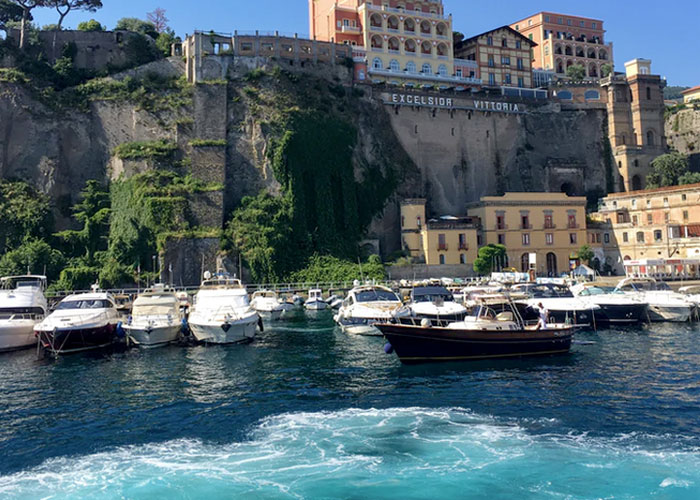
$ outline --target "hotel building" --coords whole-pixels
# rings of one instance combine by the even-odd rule
[[[467,205],[469,215],[476,216],[481,220],[481,244],[501,244],[506,246],[509,265],[527,273],[533,263],[538,275],[557,276],[564,272],[568,272],[576,263],[578,250],[586,241],[586,197],[571,197],[563,193],[531,193],[511,192],[501,196],[492,196],[482,197],[479,201]]]
[[[696,276],[700,262],[700,184],[694,184],[639,191],[611,194],[601,200],[599,211],[594,217],[607,224],[611,231],[609,237],[613,245],[605,250],[616,271],[622,272],[626,269],[628,273],[649,274],[651,265],[658,272],[668,275],[683,273]]]
[[[700,102],[700,86],[695,86],[695,87],[687,89],[681,92],[683,99],[683,103],[688,104],[694,102]]]
[[[581,64],[585,69],[586,78],[598,78],[602,76],[602,66],[609,63],[613,68],[613,48],[612,43],[605,43],[603,21],[599,20],[550,12],[541,12],[509,25],[538,45],[533,52],[533,69],[552,70],[559,76],[565,76],[567,68],[572,65]]]
[[[626,74],[613,74],[601,80],[602,89],[607,92],[608,130],[610,143],[617,168],[616,191],[636,191],[644,188],[646,177],[651,170],[651,161],[667,151],[664,122],[664,112],[665,108],[663,92],[666,82],[658,75],[651,75],[651,61],[646,59],[636,59],[625,63]]]
[[[444,8],[441,0],[309,0],[310,37],[315,39],[353,45],[353,58],[355,62],[357,80],[398,85],[447,88],[455,86],[464,87],[482,83],[476,78],[477,66],[475,61],[455,60],[453,48],[452,16],[444,16]]]
[[[484,85],[493,86],[506,86],[524,88],[533,88],[532,61],[532,50],[537,44],[510,27],[504,26],[461,41],[455,47],[455,56],[462,60],[476,61],[477,67],[476,78],[480,79]]]
[[[478,245],[477,236],[479,220],[473,217],[460,217],[444,216],[440,218],[426,219],[426,199],[407,199],[401,202],[401,224],[402,248],[409,253],[411,257],[428,265],[466,265],[465,274],[467,274],[477,256]]]

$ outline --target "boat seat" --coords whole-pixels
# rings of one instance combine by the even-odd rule
[[[496,320],[499,321],[513,321],[514,317],[513,312],[509,311],[503,311],[496,316]]]

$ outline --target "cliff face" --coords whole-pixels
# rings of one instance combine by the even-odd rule
[[[676,112],[667,116],[665,124],[665,132],[669,146],[672,149],[689,156],[691,170],[696,171],[700,171],[700,107],[693,106]]]
[[[565,111],[545,106],[522,115],[385,106],[369,88],[352,88],[352,72],[344,66],[284,69],[272,63],[259,69],[232,63],[227,80],[211,81],[186,88],[153,80],[151,71],[171,80],[184,72],[180,61],[172,61],[127,73],[131,79],[86,96],[82,107],[54,106],[38,99],[23,86],[0,82],[0,176],[26,179],[54,198],[59,228],[67,226],[70,206],[87,179],[107,180],[160,168],[173,169],[180,175],[190,175],[203,182],[223,185],[223,192],[207,195],[207,220],[227,220],[245,196],[254,196],[264,190],[277,195],[290,191],[302,217],[309,219],[303,228],[322,241],[349,227],[379,241],[385,255],[399,248],[399,200],[405,197],[428,196],[432,213],[464,214],[464,204],[482,196],[511,190],[566,191],[572,194],[604,194],[610,173],[604,111]],[[127,142],[162,140],[176,147],[170,166],[138,159],[125,161],[114,157],[114,148]],[[164,249],[177,262],[185,261],[172,244]],[[197,277],[201,261],[186,273]],[[337,232],[323,232],[326,225],[333,224]],[[151,84],[137,82],[151,78]]]

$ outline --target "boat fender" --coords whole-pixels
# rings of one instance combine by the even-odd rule
[[[264,332],[264,329],[262,317],[258,316],[258,326],[261,332]]]
[[[189,330],[188,326],[187,321],[184,317],[181,322],[181,332],[183,336],[187,336],[189,334]]]
[[[431,320],[427,318],[423,318],[421,321],[421,327],[426,328],[428,328],[432,326]]]
[[[116,328],[116,334],[117,338],[121,338],[120,339],[125,337],[125,331],[124,331],[122,322],[121,321],[117,323]]]
[[[387,354],[391,354],[395,351],[394,350],[393,346],[389,343],[387,342],[384,346],[384,352]]]

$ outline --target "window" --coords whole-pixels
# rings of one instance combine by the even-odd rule
[[[518,87],[522,87],[521,88],[525,87],[524,82],[524,78],[522,77],[518,77]]]
[[[558,19],[558,24],[563,24],[563,20],[560,16]]]
[[[372,65],[373,69],[380,69],[380,71],[383,67],[383,64],[380,58],[374,58],[373,63]]]
[[[632,199],[631,202],[631,204],[632,208],[636,208],[636,199]]]
[[[636,241],[639,243],[644,243],[645,239],[644,236],[644,232],[639,231],[639,232],[636,233]]]
[[[458,77],[463,77],[463,72],[461,68],[457,68],[455,71],[455,75]]]
[[[403,228],[405,225],[405,216],[402,215],[401,218],[401,227]]]
[[[670,219],[669,214],[668,212],[664,214],[664,220],[667,224],[668,223]]]
[[[572,100],[573,97],[571,92],[566,90],[562,91],[559,91],[556,95],[559,99],[564,100]]]
[[[409,61],[406,66],[406,71],[410,73],[416,73],[416,66],[414,62],[413,61]]]
[[[501,45],[502,47],[506,47],[507,49],[508,45],[508,42],[506,38],[503,38],[502,41]]]
[[[580,27],[583,27],[581,28],[585,27],[585,23],[584,21],[580,21]]]
[[[529,216],[527,215],[522,215],[521,218],[521,228],[524,229],[530,229],[529,218]]]
[[[597,24],[596,22],[592,22],[591,25],[592,29],[597,29]]]
[[[604,233],[603,238],[603,240],[605,244],[609,244],[610,242],[610,237],[609,233]]]
[[[421,227],[421,218],[422,217],[418,216],[416,218],[416,223],[418,228],[420,229]]]
[[[466,238],[466,234],[460,233],[458,236],[459,250],[468,250],[468,248]]]
[[[390,68],[389,68],[391,71],[398,72],[400,71],[400,66],[398,61],[394,59],[393,58],[390,62]]]
[[[599,100],[600,98],[600,93],[596,90],[587,90],[584,94],[585,101],[586,100]]]
[[[638,224],[638,217],[637,215],[633,215],[632,218],[632,222],[634,226],[637,226]]]
[[[570,244],[576,244],[577,242],[577,234],[575,233],[571,233],[569,234],[570,240]]]
[[[519,31],[519,25],[516,24],[515,26],[515,30],[518,31]]]
[[[669,201],[667,197],[664,197],[663,200],[664,207],[668,207],[669,203]]]
[[[523,59],[521,58],[517,58],[516,62],[516,66],[518,70],[523,70],[524,66],[523,65]]]
[[[429,75],[432,74],[432,68],[430,64],[426,63],[422,65],[422,73],[425,74]]]
[[[503,215],[497,215],[496,218],[496,223],[497,229],[502,230],[506,228],[505,226],[504,217]]]
[[[496,84],[495,75],[494,73],[489,73],[489,85],[494,85]]]
[[[654,233],[654,241],[661,241],[662,239],[662,231],[660,230],[655,230]]]
[[[554,237],[553,233],[546,233],[545,236],[545,241],[547,245],[553,245],[554,243]]]
[[[505,243],[505,234],[498,234],[498,244],[504,245]]]
[[[501,64],[504,65],[510,65],[510,57],[508,56],[502,56],[501,59]]]
[[[533,41],[533,34],[529,34],[528,37],[529,40]]]
[[[460,254],[460,264],[465,264],[467,263],[466,258],[466,254]]]
[[[569,214],[568,217],[568,227],[571,228],[577,228],[576,217],[577,216],[573,214]]]
[[[653,131],[649,130],[646,135],[647,139],[647,145],[654,145],[654,135]]]
[[[549,23],[550,21],[550,17],[549,15],[545,15],[545,19],[544,17],[546,23]]]
[[[682,214],[683,216],[683,220],[687,221],[689,218],[689,214],[687,210],[684,210]]]
[[[686,201],[687,200],[687,196],[686,194],[682,194],[681,197],[682,201]]]
[[[448,75],[448,71],[446,65],[442,64],[444,65],[440,65],[438,69],[438,73],[440,76],[447,77]]]
[[[488,66],[491,67],[495,67],[494,59],[492,55],[489,55],[488,58]]]
[[[628,234],[627,232],[623,232],[623,242],[628,242]]]
[[[521,49],[522,47],[522,42],[520,40],[516,40],[515,44],[515,48],[517,49]]]
[[[477,246],[479,246],[483,245],[483,236],[482,234],[478,234],[477,237]]]
[[[438,234],[438,250],[447,250],[446,238],[446,234]]]
[[[511,75],[512,74],[508,73],[506,74],[505,75],[505,84],[511,84],[512,80]]]
[[[487,39],[487,45],[492,46],[493,44],[493,38],[490,36],[488,36]]]
[[[650,225],[653,223],[653,217],[651,213],[650,213],[648,214],[647,215],[647,224]]]
[[[572,26],[572,21],[571,19],[567,19],[567,26]]]
[[[439,257],[439,261],[440,265],[444,265],[445,263],[445,256],[444,254],[440,254]]]
[[[529,19],[528,22],[528,26],[532,26],[532,19]]]
[[[525,246],[529,246],[530,244],[530,237],[529,233],[523,233],[522,236],[522,244]]]
[[[545,229],[549,229],[554,228],[553,221],[553,215],[551,214],[545,214],[544,219],[544,227]]]
[[[651,89],[652,88],[648,87],[646,89],[646,96],[647,100],[651,100]]]

